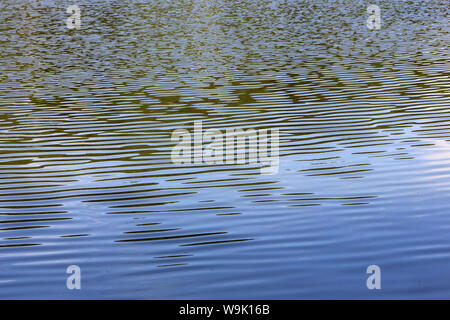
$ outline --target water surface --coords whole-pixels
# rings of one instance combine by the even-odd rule
[[[76,0],[81,9],[81,31],[66,28],[67,8],[73,1],[2,0],[0,12],[0,298],[276,299],[345,298],[450,298],[450,126],[448,2],[435,0],[377,1],[382,13],[382,29],[371,31],[366,26],[368,1],[173,0],[157,1]],[[202,121],[204,128],[280,129],[280,169],[276,175],[261,175],[256,165],[173,165],[171,133],[177,128],[192,130],[195,121]],[[368,290],[366,268],[374,263],[382,269],[382,290]],[[66,289],[67,266],[79,265],[82,272],[82,290]]]

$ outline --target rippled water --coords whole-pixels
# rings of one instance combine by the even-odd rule
[[[211,298],[450,298],[450,187],[449,14],[447,1],[377,1],[382,15],[382,29],[371,31],[366,27],[368,1],[233,0],[97,1],[2,0],[0,10],[0,298],[143,298],[148,299]],[[176,129],[192,130],[194,120],[201,120],[205,128],[280,129],[280,171],[275,175],[260,175],[258,165],[173,165],[171,133]],[[382,267],[382,290],[366,289],[366,267],[373,264]],[[82,273],[82,290],[66,290],[66,267],[78,264]],[[81,7],[81,31],[66,28],[67,6],[75,3]]]

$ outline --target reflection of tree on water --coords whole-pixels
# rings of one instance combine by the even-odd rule
[[[194,2],[188,15],[185,23],[188,40],[185,49],[185,53],[192,57],[192,68],[197,69],[204,69],[210,72],[217,71],[223,59],[220,54],[224,48],[223,43],[223,34],[217,21],[219,17],[220,9],[216,6],[217,2],[209,0],[203,0]]]
[[[226,30],[220,21],[226,13],[221,1],[205,0],[191,1],[186,8],[186,15],[182,27],[182,36],[185,40],[181,42],[182,43],[182,55],[183,64],[187,67],[185,80],[189,81],[190,88],[214,88],[218,78],[222,80],[234,72],[229,67],[230,58],[238,56],[237,52],[232,52],[234,47],[230,40],[234,38],[227,35]],[[189,101],[187,97],[182,100]]]
[[[30,126],[38,127],[44,124],[52,124],[53,120],[49,118],[45,111],[45,107],[46,102],[37,104],[33,97],[44,95],[48,73],[51,67],[46,56],[48,52],[47,41],[44,30],[46,19],[41,13],[40,1],[28,1],[12,7],[3,9],[8,13],[9,17],[21,22],[15,24],[15,34],[5,32],[4,37],[14,41],[14,48],[19,48],[19,52],[4,50],[2,55],[6,55],[6,62],[11,63],[5,66],[8,70],[1,72],[12,88],[17,87],[24,88],[21,92],[24,97],[23,104],[29,106],[29,111],[16,120],[11,113],[8,118],[10,121],[17,121],[20,127],[26,126]]]
[[[16,24],[17,34],[19,37],[18,41],[23,42],[21,54],[16,56],[17,60],[16,61],[15,72],[20,71],[23,77],[21,81],[29,86],[33,86],[30,89],[34,91],[41,87],[45,77],[45,71],[49,66],[44,59],[45,45],[45,39],[42,38],[43,18],[40,13],[36,1],[24,2],[20,7],[13,9],[12,12],[20,16],[18,18],[23,22],[19,24]]]

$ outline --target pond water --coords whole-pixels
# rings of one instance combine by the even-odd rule
[[[78,0],[74,1],[2,0],[0,12],[0,298],[214,299],[409,298],[450,298],[450,95],[448,2],[435,0],[376,1],[381,13],[381,29],[370,31],[366,25],[368,1],[171,0],[160,1]],[[279,172],[263,175],[258,164],[173,164],[171,135],[177,128],[192,131],[196,120],[206,129],[279,129]],[[66,289],[67,267],[74,264],[81,268],[81,290]],[[66,8],[73,3],[80,7],[81,30],[66,28]],[[381,290],[369,290],[366,285],[368,265],[381,267]]]

